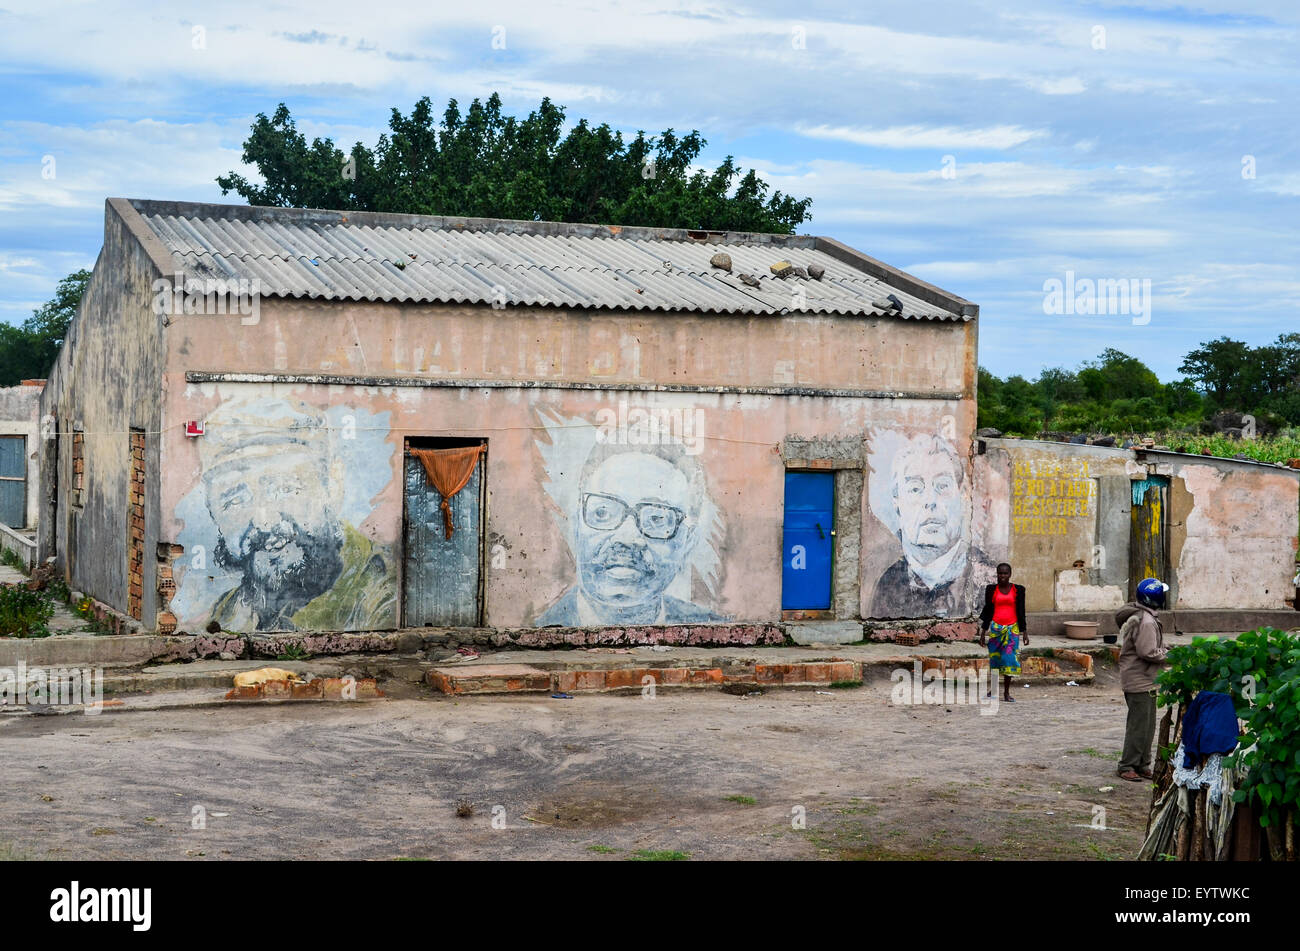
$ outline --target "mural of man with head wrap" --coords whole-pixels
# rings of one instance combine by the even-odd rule
[[[210,617],[229,631],[358,630],[395,624],[396,586],[387,560],[372,542],[340,517],[344,492],[343,461],[330,451],[327,417],[300,401],[264,399],[241,405],[224,404],[207,417],[207,434],[199,441],[204,499],[218,534],[212,551],[218,566],[238,575],[238,583],[216,599]]]
[[[970,501],[962,459],[947,439],[932,434],[907,435],[891,429],[871,434],[869,493],[872,513],[895,534],[901,546],[903,556],[882,573],[876,585],[869,613],[870,617],[883,618],[963,616],[967,614],[972,587],[995,574],[995,566],[986,554],[970,544]]]
[[[692,554],[710,530],[703,470],[681,445],[669,443],[633,449],[598,441],[588,455],[577,480],[570,526],[578,575],[577,582],[535,619],[536,626],[584,626],[699,623],[724,620],[709,609],[666,592],[678,579],[690,580]]]

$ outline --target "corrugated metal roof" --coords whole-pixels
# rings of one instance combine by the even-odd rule
[[[263,295],[332,300],[548,305],[569,307],[755,314],[804,313],[893,316],[916,319],[965,320],[962,314],[927,301],[794,237],[711,235],[708,241],[647,236],[647,229],[605,229],[581,225],[312,212],[295,209],[257,209],[133,201],[133,205],[187,278],[258,279]],[[821,280],[774,277],[769,267],[782,259],[805,268],[816,264],[825,270]],[[731,273],[710,266],[710,257],[721,250],[732,257]],[[741,273],[757,278],[757,287],[740,281]]]

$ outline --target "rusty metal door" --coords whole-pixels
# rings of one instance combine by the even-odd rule
[[[1139,582],[1150,576],[1170,584],[1167,521],[1169,481],[1166,477],[1153,476],[1146,479],[1132,481],[1132,490],[1129,596],[1131,600],[1136,600],[1136,589]]]
[[[465,487],[450,500],[453,529],[452,538],[447,538],[441,509],[442,497],[429,483],[422,463],[408,452],[411,445],[421,448],[440,445],[409,440],[404,460],[405,508],[404,521],[403,626],[474,627],[481,623],[483,498],[486,453],[481,457]]]

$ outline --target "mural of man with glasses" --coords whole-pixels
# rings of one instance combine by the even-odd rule
[[[704,499],[704,476],[695,459],[675,444],[629,448],[598,442],[579,475],[576,512],[571,516],[579,581],[537,617],[536,626],[617,626],[639,624],[682,624],[718,621],[724,619],[701,606],[667,594],[667,589],[686,567],[701,530],[700,517]]]

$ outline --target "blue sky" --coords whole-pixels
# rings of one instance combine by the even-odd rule
[[[702,162],[713,166],[729,153],[785,192],[813,196],[813,220],[800,230],[830,235],[981,305],[980,363],[1002,376],[1078,364],[1110,346],[1135,354],[1169,381],[1187,349],[1224,334],[1259,345],[1300,327],[1297,219],[1300,215],[1300,6],[1293,2],[1135,3],[989,3],[973,0],[910,3],[619,2],[429,4],[356,2],[186,4],[0,1],[0,319],[19,323],[50,296],[59,277],[93,262],[102,240],[103,200],[110,196],[223,201],[214,177],[236,168],[252,117],[285,101],[305,133],[374,144],[394,105],[405,111],[426,94],[439,106],[499,92],[509,111],[526,114],[546,95],[578,117],[628,130],[701,129],[709,142]],[[1044,284],[1071,271],[1077,279],[1151,281],[1150,316],[1044,314]]]

